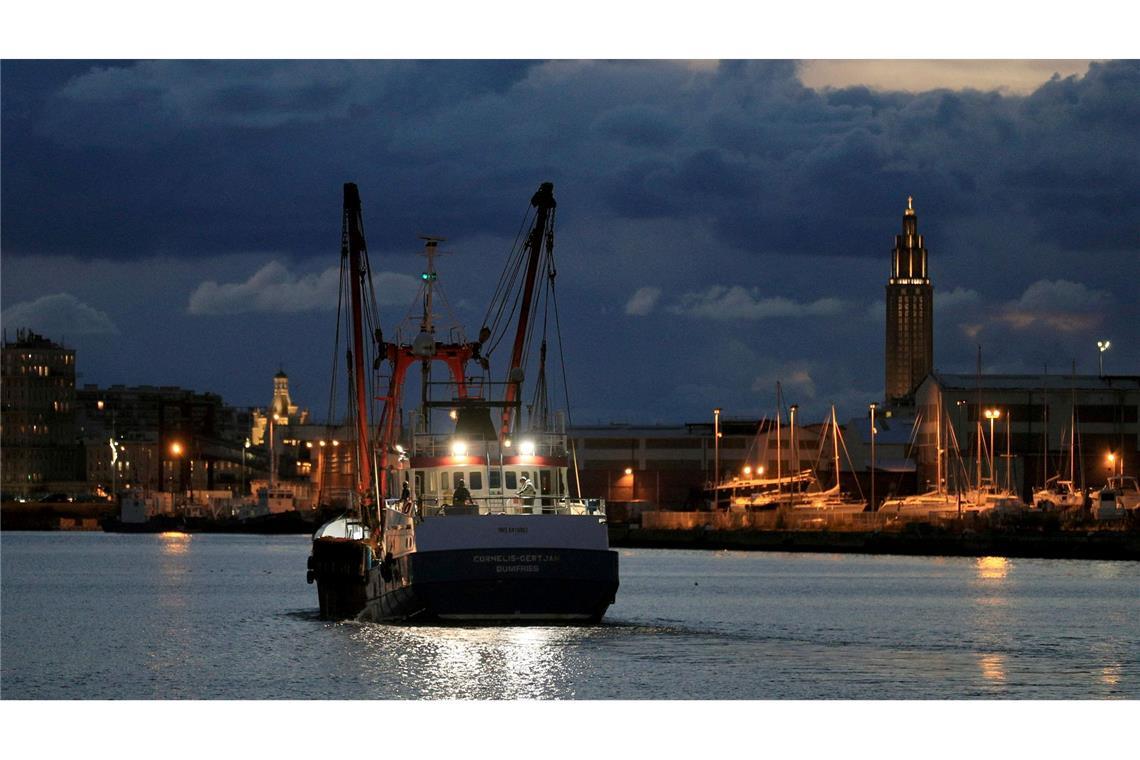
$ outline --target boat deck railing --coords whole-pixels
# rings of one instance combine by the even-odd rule
[[[426,518],[453,516],[494,515],[580,515],[605,517],[605,499],[574,499],[565,497],[537,496],[530,498],[523,498],[504,496],[491,496],[489,497],[472,497],[465,506],[441,502],[435,499],[423,499],[419,504],[420,514]]]
[[[443,434],[417,433],[414,437],[412,455],[435,457],[456,455],[455,444],[461,442],[464,447],[463,454],[471,456],[500,456],[531,455],[543,457],[566,457],[567,449],[566,435],[559,433],[546,433],[520,434],[512,439],[509,446],[500,447],[497,439],[487,440],[478,438],[466,439],[449,433]]]

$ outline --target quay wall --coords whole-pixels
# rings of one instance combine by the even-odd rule
[[[1123,560],[1140,561],[1140,527],[1133,522],[1119,522],[1109,525],[1066,525],[1055,519],[990,520],[981,516],[902,521],[874,513],[824,516],[794,515],[776,513],[672,512],[645,512],[639,524],[611,525],[610,541],[613,548],[655,548],[823,552],[948,556],[993,556]]]

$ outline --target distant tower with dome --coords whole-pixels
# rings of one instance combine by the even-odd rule
[[[288,375],[281,368],[273,377],[273,394],[271,402],[265,410],[255,409],[252,414],[252,422],[250,439],[253,445],[259,445],[264,441],[269,422],[272,418],[275,426],[287,426],[291,424],[307,424],[309,415],[307,410],[300,410],[298,406],[292,402],[289,390],[289,382]]]

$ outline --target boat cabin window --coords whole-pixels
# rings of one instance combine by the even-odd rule
[[[488,472],[489,488],[492,489],[501,489],[501,473],[497,470],[492,470]]]
[[[447,472],[440,472],[440,491],[447,491],[451,489],[449,473]]]
[[[544,494],[548,494],[552,493],[551,482],[551,471],[544,469],[539,472],[539,484],[540,492]]]
[[[414,479],[414,493],[417,495],[424,493],[424,473],[416,471]]]
[[[429,471],[427,474],[427,483],[426,492],[433,493],[437,492],[437,479],[435,471]]]
[[[516,490],[518,486],[516,473],[513,471],[505,471],[505,478],[506,488],[512,490]]]
[[[469,473],[468,488],[473,491],[480,491],[483,489],[482,478],[482,472],[478,471],[472,471]]]

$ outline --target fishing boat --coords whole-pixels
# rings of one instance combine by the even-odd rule
[[[524,242],[512,253],[477,341],[467,341],[459,329],[450,330],[445,341],[435,319],[432,300],[439,292],[435,258],[440,238],[426,238],[428,265],[422,275],[422,310],[414,337],[407,341],[398,329],[392,342],[384,340],[375,308],[358,189],[346,183],[342,240],[342,287],[349,309],[349,419],[356,433],[354,479],[347,512],[319,528],[313,536],[308,579],[316,584],[322,618],[381,622],[550,623],[592,623],[600,621],[615,597],[619,583],[617,553],[609,549],[604,500],[583,498],[566,432],[567,415],[551,414],[545,387],[546,337],[540,343],[534,402],[523,422],[521,396],[538,301],[557,316],[553,254],[554,185],[544,182],[532,198],[533,222]],[[406,373],[417,365],[421,372],[421,406],[407,429],[399,422]],[[514,338],[501,382],[491,382],[490,371],[494,349],[508,332],[515,312]],[[432,382],[430,368],[436,361],[447,365],[449,381]],[[382,371],[387,373],[387,390],[378,393]]]

